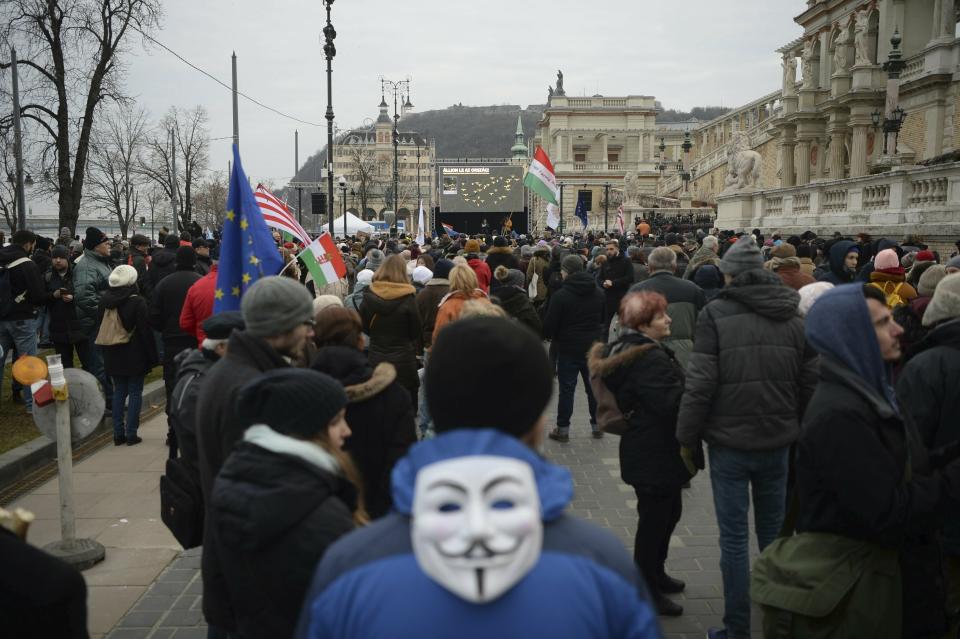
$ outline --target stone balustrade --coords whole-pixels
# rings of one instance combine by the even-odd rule
[[[821,235],[837,232],[845,234],[865,233],[894,237],[914,233],[931,238],[954,238],[960,236],[960,161],[927,167],[913,166],[903,167],[883,173],[851,179],[821,181],[801,186],[719,195],[717,226],[726,229],[745,229],[760,228],[766,232],[799,233],[809,229]]]

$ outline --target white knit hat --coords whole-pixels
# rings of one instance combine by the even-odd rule
[[[108,281],[111,288],[118,288],[134,285],[137,282],[138,274],[136,270],[133,266],[123,264],[117,267],[110,273]]]
[[[800,288],[798,292],[800,297],[800,301],[798,307],[798,311],[801,316],[805,317],[818,298],[824,293],[834,287],[833,283],[822,281],[818,281],[806,285]]]
[[[924,327],[930,327],[944,320],[960,318],[960,273],[953,273],[943,278],[937,285],[932,298],[924,313],[922,323]]]

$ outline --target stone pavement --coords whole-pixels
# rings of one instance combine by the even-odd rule
[[[84,573],[90,590],[90,628],[93,639],[178,639],[206,637],[206,630],[200,610],[201,583],[198,551],[182,552],[159,518],[158,480],[163,468],[165,422],[162,414],[141,427],[145,442],[133,448],[111,446],[76,466],[79,535],[94,537],[107,546],[107,560]],[[671,541],[667,572],[687,582],[686,592],[676,597],[686,611],[680,618],[660,618],[664,633],[670,638],[704,637],[707,627],[720,626],[723,608],[717,530],[708,475],[702,471],[683,494],[683,515]],[[632,553],[637,503],[632,489],[619,480],[618,437],[609,436],[595,441],[590,435],[583,393],[579,388],[570,444],[546,441],[544,452],[548,458],[571,469],[576,487],[571,512],[612,530]],[[31,529],[30,542],[41,545],[58,537],[57,492],[55,480],[20,500],[17,504],[35,511],[39,520]],[[555,396],[548,412],[548,425],[555,419]],[[759,619],[754,611],[754,637],[759,637]],[[757,553],[752,539],[752,555]]]

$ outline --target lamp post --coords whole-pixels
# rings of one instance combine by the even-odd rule
[[[338,180],[342,195],[342,204],[343,228],[343,237],[345,241],[348,234],[347,218],[346,215],[347,210],[346,205],[346,188],[347,180],[342,174]]]
[[[333,197],[334,193],[333,174],[334,157],[333,142],[333,131],[334,113],[332,105],[332,60],[336,54],[334,42],[336,32],[331,22],[331,6],[335,0],[323,0],[326,11],[326,25],[323,30],[325,41],[323,49],[327,65],[327,105],[326,112],[328,140],[327,151],[328,170],[327,177],[328,186],[327,190],[328,228],[330,235],[334,235],[333,220]]]
[[[560,217],[559,232],[562,237],[563,231],[564,220],[563,209],[563,191],[565,184],[561,182],[558,184],[560,196],[559,207]]]
[[[888,155],[888,150],[892,145],[892,155],[897,155],[897,139],[906,115],[905,111],[899,106],[899,89],[900,75],[906,65],[899,47],[901,42],[899,31],[895,29],[890,41],[892,46],[887,61],[883,65],[883,69],[887,72],[888,76],[885,111],[883,124],[884,138],[883,154]]]
[[[393,168],[393,197],[394,219],[393,226],[391,230],[391,236],[397,236],[397,225],[399,206],[399,190],[398,155],[399,139],[398,124],[400,117],[398,109],[398,97],[402,98],[403,91],[406,90],[406,99],[409,103],[410,80],[394,81],[381,78],[382,93],[388,90],[392,91],[394,107],[392,140],[394,149]]]

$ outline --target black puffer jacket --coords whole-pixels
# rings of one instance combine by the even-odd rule
[[[71,295],[74,291],[72,265],[68,265],[67,270],[61,273],[52,268],[44,276],[45,285],[50,297],[47,304],[50,320],[50,332],[51,340],[55,343],[77,343],[85,339],[83,332],[76,314],[75,299],[67,303],[60,298],[53,297],[53,293],[60,289],[64,289]]]
[[[337,472],[296,455],[274,452],[251,442],[242,442],[226,462],[215,483],[207,525],[214,529],[219,567],[226,578],[226,594],[235,613],[235,634],[245,639],[271,639],[291,637],[316,566],[329,545],[354,528],[351,513],[356,504],[355,488]],[[312,443],[297,442],[300,446],[312,446],[333,464],[333,457]]]
[[[151,291],[155,289],[161,280],[176,271],[176,248],[172,249],[164,248],[157,251],[153,254],[151,264],[148,271],[149,287]]]
[[[593,343],[602,339],[603,331],[604,296],[593,277],[585,272],[579,272],[570,275],[564,280],[560,289],[550,297],[543,322],[543,336],[554,341],[559,353],[583,358]]]
[[[620,439],[619,449],[621,477],[628,484],[664,491],[678,491],[681,485],[691,478],[680,457],[680,447],[675,435],[677,418],[684,385],[683,370],[671,351],[638,332],[624,331],[617,342],[608,345],[596,344],[591,350],[588,362],[592,373],[599,373],[607,387],[614,393],[618,407],[624,415],[630,414],[630,428]]]
[[[168,411],[168,419],[176,434],[180,457],[197,486],[200,486],[199,457],[197,445],[197,427],[196,420],[197,404],[201,385],[205,375],[219,358],[214,351],[194,349],[182,351],[176,358],[177,372],[176,384],[171,395],[171,405]]]
[[[40,270],[36,263],[32,261],[22,247],[15,245],[0,248],[0,265],[5,266],[21,259],[27,260],[9,270],[8,275],[13,298],[24,297],[20,302],[13,304],[8,315],[0,318],[0,320],[22,320],[33,319],[36,314],[36,307],[45,304],[51,299],[46,290]]]
[[[416,393],[419,386],[416,357],[421,339],[421,321],[415,301],[413,286],[386,282],[375,282],[363,291],[363,302],[360,308],[363,329],[370,337],[370,363],[390,362],[395,366],[400,383],[412,393]]]
[[[134,331],[128,343],[101,347],[103,352],[104,372],[111,376],[136,377],[144,376],[159,363],[155,339],[148,320],[147,300],[137,294],[137,285],[105,290],[101,297],[97,324],[99,326],[107,309],[116,309],[124,328],[128,331]]]
[[[677,438],[682,444],[693,448],[702,439],[711,444],[745,450],[768,450],[793,444],[799,435],[799,421],[816,384],[816,353],[806,343],[803,321],[797,313],[799,295],[772,272],[751,269],[741,274],[703,309],[698,318],[693,349],[686,372],[686,384],[678,421]]]
[[[542,332],[542,322],[531,301],[526,290],[513,286],[501,285],[494,294],[496,300],[509,316],[515,319],[528,328],[539,338]]]
[[[396,381],[396,371],[392,365],[385,362],[372,367],[363,353],[353,348],[338,346],[329,346],[319,350],[314,358],[312,367],[337,379],[344,386],[348,399],[345,418],[352,432],[344,447],[354,460],[362,478],[366,508],[371,518],[378,518],[389,512],[392,502],[390,490],[390,477],[394,465],[417,440],[414,413],[409,394]]]
[[[190,287],[202,277],[194,269],[180,269],[166,277],[155,287],[150,302],[150,321],[154,329],[162,332],[164,340],[176,339],[189,341],[195,338],[183,331],[180,326],[180,317],[185,298]]]
[[[510,247],[491,247],[487,252],[486,263],[490,270],[491,274],[501,265],[508,269],[520,269],[520,262]],[[502,283],[494,277],[491,280],[490,291],[492,292],[502,286]]]
[[[613,286],[603,289],[606,302],[607,314],[611,317],[618,312],[620,302],[629,288],[634,282],[634,270],[631,261],[625,255],[619,254],[613,258],[607,258],[599,269],[598,280],[601,286],[605,280],[610,280]]]

